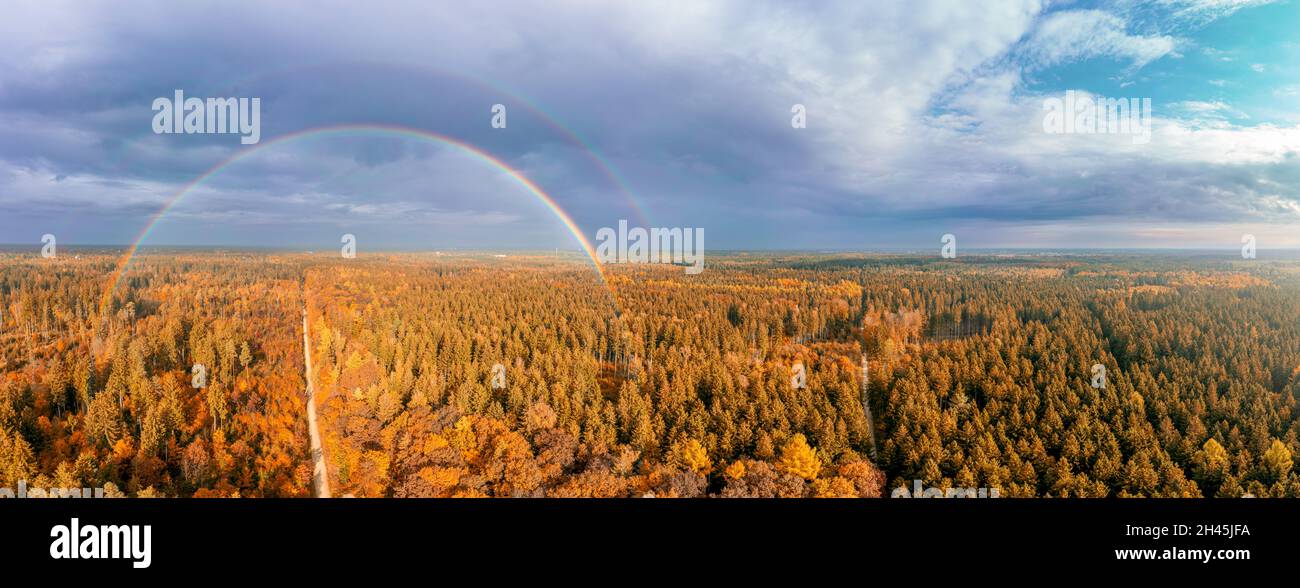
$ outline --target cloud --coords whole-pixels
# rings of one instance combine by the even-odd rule
[[[1270,4],[1278,0],[1158,0],[1157,4],[1169,9],[1174,17],[1191,20],[1202,23],[1211,21],[1226,17],[1242,9]]]
[[[1250,118],[1246,113],[1222,101],[1209,101],[1192,100],[1172,103],[1168,107],[1175,111],[1185,113],[1198,119],[1191,124],[1208,120],[1213,120],[1220,123],[1227,118],[1245,119]]]
[[[958,225],[985,242],[1059,242],[1072,234],[1094,246],[1108,233],[1077,228],[1098,223],[1147,228],[1141,234],[1177,243],[1187,232],[1152,230],[1175,221],[1181,226],[1296,223],[1298,127],[1250,122],[1233,96],[1191,96],[1157,104],[1153,140],[1136,146],[1125,136],[1061,136],[1042,133],[1042,100],[1060,86],[1090,88],[1070,75],[1099,63],[1145,91],[1207,18],[1223,18],[1256,2],[1168,2],[1083,9],[1031,0],[986,3],[902,0],[867,4],[763,2],[606,3],[520,2],[511,5],[406,3],[321,8],[313,3],[241,4],[219,11],[177,3],[142,3],[129,13],[109,4],[22,3],[0,27],[0,208],[0,231],[25,235],[44,226],[60,226],[87,242],[131,239],[181,188],[242,148],[230,137],[152,135],[150,100],[182,87],[191,96],[261,96],[265,147],[203,180],[151,234],[159,242],[334,244],[340,232],[355,231],[365,244],[566,247],[574,242],[546,207],[502,171],[452,146],[403,136],[329,132],[273,144],[276,136],[343,123],[391,124],[435,131],[491,152],[544,188],[587,232],[644,214],[655,226],[704,226],[717,247],[860,246],[925,243]],[[508,106],[508,128],[491,129],[489,106]],[[808,128],[791,128],[790,107],[806,105]],[[1230,53],[1204,48],[1211,60]]]
[[[1075,60],[1104,57],[1128,62],[1136,69],[1176,51],[1177,40],[1172,36],[1130,34],[1126,29],[1127,23],[1123,18],[1100,10],[1073,10],[1051,13],[1039,22],[1021,49],[1030,66],[1041,68]]]

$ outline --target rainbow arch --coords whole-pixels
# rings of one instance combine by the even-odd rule
[[[592,262],[602,284],[609,287],[605,272],[593,246],[572,218],[554,199],[532,180],[497,157],[464,141],[423,129],[383,124],[340,124],[309,128],[275,137],[238,151],[204,172],[178,190],[149,220],[117,262],[111,275],[111,280],[101,300],[99,312],[104,317],[113,295],[137,251],[159,221],[192,190],[227,167],[250,155],[272,146],[307,137],[369,133],[398,136],[450,145],[499,169],[522,185],[542,202],[562,223],[578,242],[583,251]]]

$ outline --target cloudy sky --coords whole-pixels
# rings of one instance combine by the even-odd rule
[[[1256,234],[1261,249],[1300,247],[1300,0],[1067,1],[874,0],[870,2],[384,2],[74,2],[7,1],[0,22],[0,242],[38,246],[45,232],[67,245],[132,242],[154,215],[204,172],[247,150],[188,191],[147,236],[145,244],[337,247],[341,233],[355,233],[362,248],[575,247],[557,216],[504,171],[450,144],[379,130],[282,136],[334,125],[395,125],[439,133],[488,152],[534,181],[574,218],[588,238],[624,219],[641,226],[704,227],[709,249],[938,247],[941,234],[953,232],[966,247],[1125,247],[1238,248],[1243,233]],[[154,134],[152,102],[180,88],[189,97],[260,97],[261,144],[246,147],[233,135]],[[1044,101],[1076,95],[1151,99],[1152,135],[1146,143],[1124,134],[1063,134],[1044,131]],[[493,103],[506,105],[506,129],[491,127]],[[791,126],[794,104],[806,108],[806,128]]]

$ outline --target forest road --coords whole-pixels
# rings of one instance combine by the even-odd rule
[[[327,471],[317,423],[316,403],[314,397],[314,388],[312,378],[312,368],[307,313],[306,308],[303,308],[303,333],[307,406],[311,451],[313,463],[313,484],[316,497],[323,498],[331,498]]]
[[[876,460],[877,456],[876,431],[873,414],[871,408],[869,389],[869,366],[865,353],[862,357],[861,372],[861,401],[870,437],[871,449],[871,458]]]

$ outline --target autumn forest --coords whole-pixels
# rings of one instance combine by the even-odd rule
[[[885,497],[917,480],[929,487],[996,488],[1002,497],[1300,497],[1292,456],[1300,450],[1300,262],[1185,254],[962,255],[735,253],[713,256],[699,276],[667,264],[609,264],[599,273],[587,259],[564,253],[372,253],[352,259],[301,252],[144,250],[118,273],[121,250],[71,249],[50,260],[25,251],[0,252],[0,487],[101,487],[109,497],[305,497],[323,494],[313,469],[322,464],[333,497]],[[322,450],[311,451],[314,426]]]

